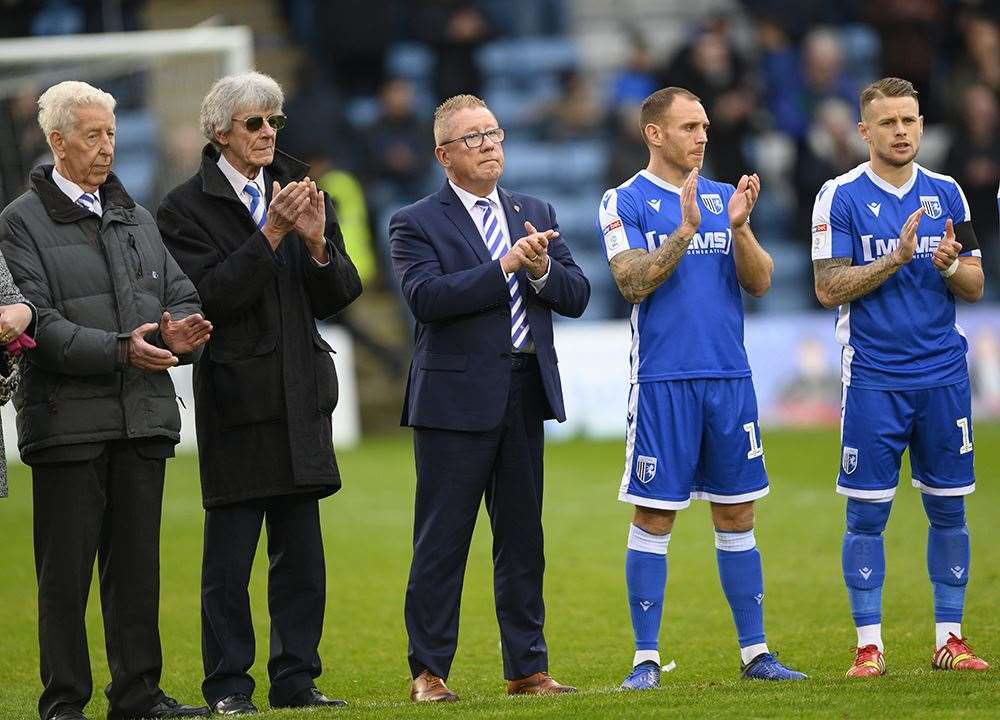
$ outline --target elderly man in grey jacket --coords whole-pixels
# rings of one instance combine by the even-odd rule
[[[34,349],[27,351],[15,400],[21,458],[32,468],[41,676],[44,688],[38,705],[42,720],[79,720],[93,690],[85,625],[87,596],[97,556],[111,681],[107,688],[110,720],[205,716],[209,708],[183,705],[165,695],[159,686],[162,662],[158,629],[159,531],[165,463],[179,439],[180,419],[168,368],[195,359],[213,329],[201,315],[197,291],[166,250],[151,214],[134,202],[111,171],[115,141],[114,97],[85,83],[69,81],[50,87],[39,99],[39,120],[56,162],[33,170],[30,189],[0,213],[0,247],[18,287],[36,309]]]

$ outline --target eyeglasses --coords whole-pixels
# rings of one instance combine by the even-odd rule
[[[263,126],[265,119],[270,127],[277,131],[282,129],[286,123],[286,116],[280,114],[276,114],[265,117],[259,115],[255,116],[251,116],[244,119],[231,118],[232,121],[243,123],[248,131],[253,132],[259,131]]]
[[[484,132],[474,132],[455,138],[441,142],[441,146],[461,140],[465,143],[466,147],[473,149],[481,146],[485,137],[488,137],[492,143],[497,144],[501,143],[504,139],[506,133],[503,129],[498,127]]]

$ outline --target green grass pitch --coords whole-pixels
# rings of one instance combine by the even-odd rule
[[[926,524],[917,490],[902,482],[886,535],[888,571],[883,625],[889,675],[871,682],[845,680],[855,639],[839,568],[844,500],[832,491],[839,457],[836,432],[764,432],[772,493],[758,504],[757,536],[764,562],[768,642],[788,664],[812,675],[809,681],[791,684],[750,683],[739,679],[735,631],[719,585],[707,504],[697,503],[679,515],[671,544],[665,618],[661,635],[662,661],[676,660],[677,669],[664,675],[660,691],[625,695],[615,690],[631,662],[632,648],[623,577],[624,546],[631,509],[615,500],[623,453],[622,442],[574,442],[549,446],[546,456],[547,637],[553,676],[580,688],[580,694],[555,698],[507,698],[504,692],[492,595],[489,526],[480,518],[466,576],[459,649],[448,685],[463,698],[453,706],[415,707],[409,701],[402,605],[409,561],[414,479],[409,435],[370,440],[354,451],[340,453],[345,489],[322,504],[328,571],[328,604],[321,653],[325,669],[317,684],[330,695],[347,699],[352,707],[336,713],[339,717],[560,718],[1000,718],[1000,667],[979,675],[930,671],[933,625],[930,588],[925,569]],[[202,517],[195,460],[189,456],[170,461],[162,521],[161,624],[165,663],[162,684],[166,691],[185,702],[200,702],[199,595]],[[33,719],[38,690],[35,589],[31,539],[30,485],[25,467],[12,467],[11,498],[0,502],[0,719]],[[976,427],[978,489],[968,504],[974,557],[964,630],[981,656],[1000,663],[1000,547],[994,540],[1000,510],[1000,425]],[[266,708],[266,557],[263,540],[251,587],[258,642],[256,703]],[[89,718],[103,718],[107,707],[101,690],[108,678],[96,584],[87,615],[96,692],[86,712]],[[276,718],[314,718],[324,714],[283,711],[269,714]]]

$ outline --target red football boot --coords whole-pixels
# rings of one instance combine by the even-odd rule
[[[852,667],[847,671],[846,676],[853,678],[863,678],[880,676],[885,674],[886,668],[883,654],[874,644],[870,644],[856,649],[856,656]]]
[[[984,671],[989,669],[989,664],[974,653],[967,643],[965,638],[960,638],[949,632],[949,638],[945,645],[935,652],[932,659],[932,668],[943,670],[961,670]]]

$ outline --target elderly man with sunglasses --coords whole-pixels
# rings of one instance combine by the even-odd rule
[[[337,401],[337,378],[330,347],[319,334],[315,323],[344,309],[362,293],[357,270],[345,251],[343,237],[331,202],[306,175],[308,167],[275,148],[276,135],[284,125],[282,89],[272,78],[254,71],[221,78],[206,95],[201,108],[200,126],[208,141],[198,173],[168,194],[156,215],[166,245],[197,288],[215,331],[202,360],[194,366],[194,391],[203,503],[206,510],[202,586],[203,693],[210,706],[219,714],[254,714],[252,668],[255,648],[248,585],[262,524],[267,523],[269,565],[268,592],[271,632],[269,704],[273,707],[332,707],[346,704],[326,697],[313,684],[322,670],[318,651],[325,606],[325,573],[318,500],[339,490],[341,481],[332,445],[331,414]]]

